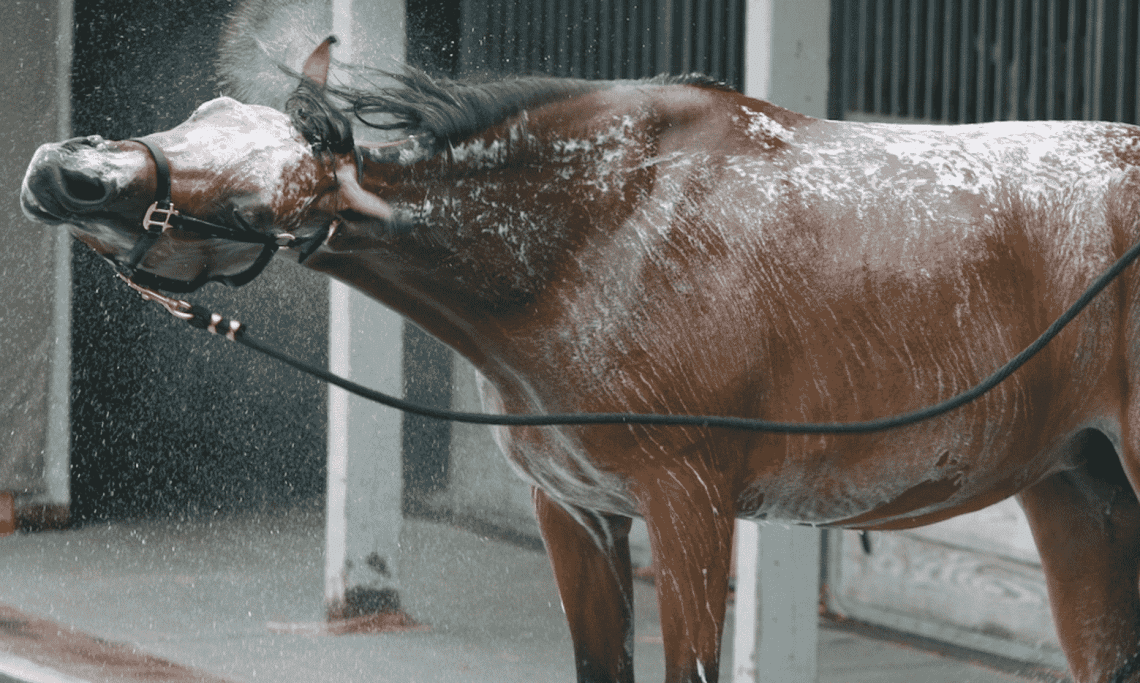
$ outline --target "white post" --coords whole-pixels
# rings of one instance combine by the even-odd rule
[[[820,533],[817,529],[769,524],[760,529],[756,522],[737,521],[735,538],[737,585],[736,590],[733,683],[755,683],[774,680],[783,683],[813,683],[817,682],[818,620],[820,556]],[[745,93],[809,115],[824,116],[826,112],[828,79],[827,60],[829,45],[829,0],[749,0],[746,13]]]
[[[402,522],[402,413],[368,402],[330,385],[328,412],[328,459],[325,598],[330,617],[345,617],[391,608],[398,603],[399,534]],[[330,285],[329,370],[384,392],[402,395],[403,321],[400,316],[348,286],[333,280]],[[402,60],[404,49],[404,9],[403,0],[332,0],[332,31],[340,41],[333,49],[334,58],[341,62],[391,68],[385,60]],[[329,79],[348,77],[334,72]]]
[[[815,683],[817,677],[818,621],[820,554],[820,533],[817,529],[768,524],[762,528],[754,522],[739,520],[736,529],[737,567],[733,677],[733,683],[757,683],[764,681],[787,683]]]
[[[46,507],[59,510],[58,517],[70,516],[70,447],[71,443],[70,406],[71,371],[71,247],[73,239],[67,230],[54,229],[54,290],[52,304],[54,339],[51,354],[51,372],[48,391],[48,424],[45,448],[45,461]],[[74,18],[73,0],[58,0],[56,59],[58,139],[63,140],[71,137],[71,105],[72,33]]]

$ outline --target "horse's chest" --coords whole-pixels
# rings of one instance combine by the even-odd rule
[[[621,476],[602,470],[571,431],[558,428],[512,428],[497,426],[492,428],[493,438],[516,472],[528,483],[542,489],[558,501],[586,509],[629,515],[637,514],[636,505],[628,492],[625,481]],[[484,409],[494,413],[504,413],[503,402],[497,389],[480,374],[477,378]]]

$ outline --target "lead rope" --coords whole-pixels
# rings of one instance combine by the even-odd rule
[[[229,320],[183,300],[171,298],[121,277],[145,299],[160,304],[171,314],[195,327],[221,335],[370,401],[420,416],[463,423],[508,426],[609,425],[693,426],[792,434],[867,433],[897,428],[942,415],[980,397],[994,388],[1039,352],[1126,268],[1140,256],[1139,241],[1091,284],[1081,297],[1031,344],[975,387],[928,407],[884,418],[849,423],[788,423],[738,417],[626,413],[581,413],[502,415],[456,411],[421,405],[368,388],[316,366],[299,360],[252,337],[240,322]],[[1140,665],[1140,652],[1127,665],[1133,667]]]

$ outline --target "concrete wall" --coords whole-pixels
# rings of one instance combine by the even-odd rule
[[[27,220],[21,212],[18,191],[28,162],[40,142],[66,137],[70,129],[69,89],[71,5],[69,0],[54,2],[6,2],[0,10],[0,40],[10,56],[5,69],[5,92],[0,104],[0,151],[0,186],[8,189],[0,195],[2,249],[0,253],[0,483],[0,491],[13,492],[24,524],[62,524],[68,516],[69,260],[70,237]]]

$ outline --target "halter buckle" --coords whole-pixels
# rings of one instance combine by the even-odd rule
[[[171,220],[176,216],[180,215],[171,202],[163,200],[154,202],[147,210],[143,219],[143,227],[147,232],[155,234],[161,234],[172,227]]]

